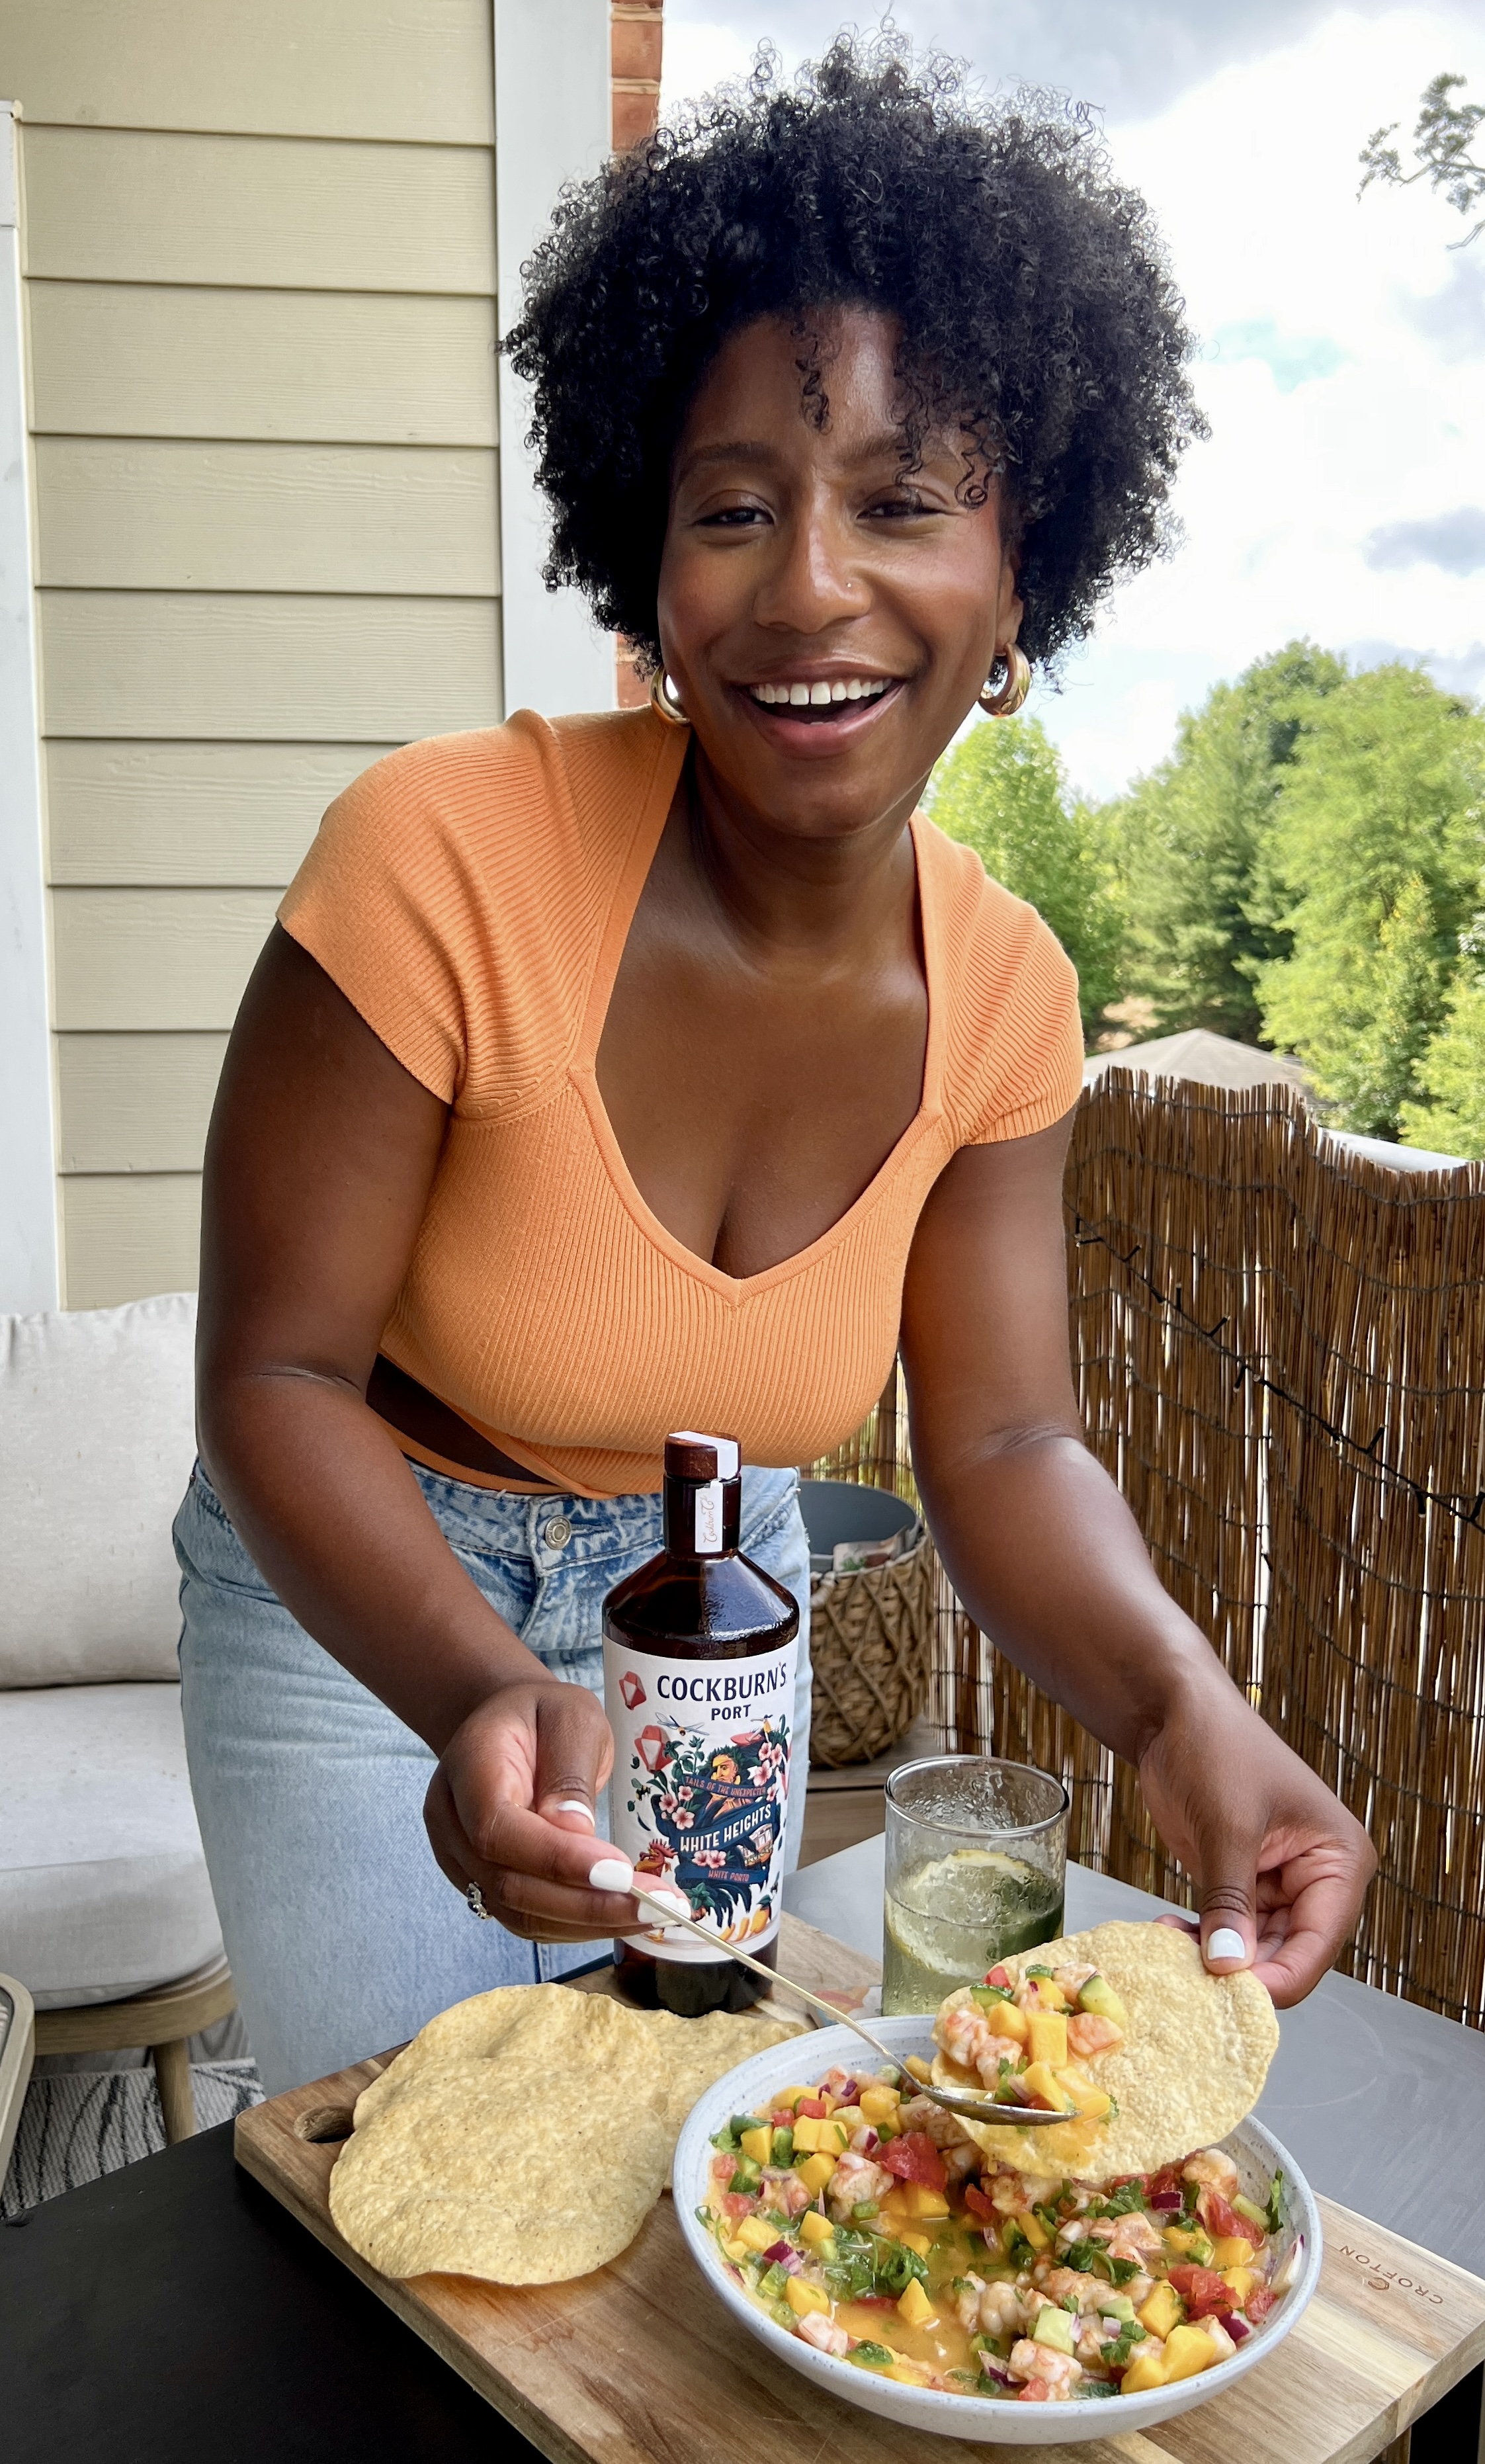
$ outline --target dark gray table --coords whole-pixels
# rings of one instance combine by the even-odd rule
[[[1338,1975],[1329,1975],[1304,2003],[1280,2013],[1280,2044],[1256,2113],[1291,2153],[1315,2190],[1485,2277],[1485,2035]],[[791,1912],[880,1961],[885,1840],[880,1835],[789,1877],[784,1901]],[[1414,2425],[1411,2464],[1485,2464],[1481,2413],[1482,2372],[1477,2368],[1447,2400]],[[1069,1932],[1107,1920],[1172,1913],[1169,1903],[1072,1863],[1067,1870],[1066,1923]]]

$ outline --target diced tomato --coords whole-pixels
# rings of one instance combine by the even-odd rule
[[[947,2189],[947,2175],[940,2153],[926,2131],[908,2131],[886,2144],[875,2160],[900,2180],[917,2183],[940,2192]]]
[[[758,2202],[754,2198],[743,2193],[729,2192],[723,2196],[720,2204],[722,2213],[730,2219],[737,2221],[753,2211]]]
[[[1198,2198],[1197,2210],[1210,2233],[1215,2238],[1232,2237],[1245,2238],[1255,2249],[1264,2239],[1262,2230],[1237,2213],[1221,2194],[1209,2187],[1203,2189]]]
[[[963,2193],[965,2204],[970,2213],[984,2219],[995,2218],[998,2212],[992,2200],[973,2182],[965,2185]]]
[[[796,2110],[798,2116],[814,2119],[826,2119],[826,2107],[822,2098],[800,2099]]]
[[[1267,2286],[1256,2286],[1251,2290],[1242,2305],[1243,2313],[1250,2321],[1256,2324],[1266,2317],[1275,2304],[1276,2296]]]
[[[1013,1981],[1009,1972],[1003,1965],[996,1965],[987,1974],[984,1981],[987,1985],[1007,1991],[1012,1990]]]
[[[1169,2280],[1185,2303],[1189,2318],[1193,2320],[1215,2315],[1232,2306],[1232,2292],[1219,2273],[1210,2268],[1193,2264],[1179,2264],[1168,2269]]]
[[[1038,2377],[1034,2377],[1021,2387],[1015,2399],[1022,2402],[1045,2402],[1050,2400],[1050,2389],[1047,2384]]]
[[[854,2295],[852,2299],[852,2307],[864,2307],[896,2308],[896,2297],[888,2295]]]

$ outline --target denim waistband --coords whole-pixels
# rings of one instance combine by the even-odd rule
[[[413,1463],[409,1465],[445,1535],[455,1548],[526,1560],[544,1573],[605,1562],[662,1545],[663,1503],[659,1493],[631,1493],[601,1501],[558,1494],[537,1496],[483,1489]],[[800,1476],[796,1469],[743,1466],[740,1544],[746,1552],[794,1510]]]

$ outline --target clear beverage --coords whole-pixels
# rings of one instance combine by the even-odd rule
[[[908,1764],[887,1783],[886,1889],[884,1925],[884,2011],[892,2014],[935,2010],[946,1996],[964,1985],[980,1982],[996,1960],[1056,1938],[1062,1927],[1068,1798],[1059,1782],[1043,1772],[987,1757],[956,1756]]]
[[[617,1749],[610,1793],[612,1837],[646,1881],[683,1894],[693,1918],[772,1968],[775,1960],[791,1766],[798,1613],[793,1595],[739,1551],[741,1477],[737,1441],[683,1431],[667,1438],[665,1453],[664,1550],[607,1594],[603,1614],[606,1708]],[[724,1954],[711,1958],[691,1933],[657,1921],[615,1945],[617,1982],[628,1998],[689,2016],[716,2008],[743,2009],[768,1990],[761,1980]]]

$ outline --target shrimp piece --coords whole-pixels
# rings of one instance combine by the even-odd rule
[[[950,2147],[961,2146],[977,2149],[976,2144],[963,2126],[958,2117],[926,2096],[918,2096],[899,2107],[899,2120],[906,2128],[925,2131],[941,2151]]]
[[[825,2190],[831,2212],[838,2223],[849,2222],[856,2204],[879,2200],[894,2187],[895,2177],[883,2167],[849,2149],[840,2159]]]
[[[1143,2358],[1158,2361],[1163,2357],[1165,2348],[1163,2340],[1155,2336],[1146,2335],[1130,2348],[1129,2364]]]
[[[1044,2256],[1035,2264],[1032,2271],[1033,2281],[1047,2301],[1059,2306],[1068,2299],[1075,2299],[1081,2312],[1094,2312],[1100,2297],[1107,2288],[1088,2276],[1050,2264]]]
[[[987,2087],[997,2079],[1000,2060],[1006,2049],[1005,2040],[993,2035],[981,2013],[972,2005],[952,2009],[941,2014],[934,2033],[945,2054],[963,2069],[975,2071]]]
[[[1075,2358],[1022,2339],[1014,2345],[1006,2366],[1010,2375],[1026,2383],[1037,2378],[1047,2387],[1051,2399],[1064,2399],[1072,2396],[1083,2374],[1081,2364]]]
[[[1161,2234],[1146,2213],[1137,2211],[1115,2219],[1097,2219],[1087,2227],[1087,2237],[1106,2244],[1113,2258],[1143,2260],[1147,2255],[1161,2251],[1162,2245]]]
[[[1054,1980],[1071,2001],[1075,2001],[1082,1986],[1090,1976],[1097,1972],[1093,1967],[1083,1964],[1075,1964],[1056,1968],[1053,1972]]]
[[[1079,2012],[1068,2016],[1067,2035],[1069,2054],[1081,2059],[1086,2059],[1113,2049],[1124,2042],[1124,2033],[1113,2021],[1099,2013]]]
[[[1103,2345],[1117,2340],[1121,2322],[1092,2312],[1081,2320],[1076,2340],[1077,2356],[1083,2365],[1097,2365],[1102,2361]]]
[[[844,2356],[850,2348],[850,2339],[845,2330],[823,2313],[816,2311],[805,2314],[797,2323],[795,2333],[818,2350],[837,2356]]]
[[[797,2174],[791,2169],[765,2167],[761,2176],[768,2191],[767,2205],[793,2219],[813,2204],[810,2192]]]
[[[1183,2179],[1215,2190],[1230,2202],[1239,2187],[1239,2177],[1236,2167],[1228,2156],[1219,2149],[1210,2148],[1195,2153],[1189,2157],[1182,2168]]]
[[[987,2289],[984,2280],[972,2272],[965,2278],[959,2280],[954,2298],[954,2311],[959,2323],[967,2333],[972,2334],[979,2326],[979,2303],[981,2293]]]
[[[979,2295],[977,2323],[981,2333],[997,2338],[1017,2336],[1025,2322],[1025,2307],[1010,2282],[998,2280],[983,2285]]]

